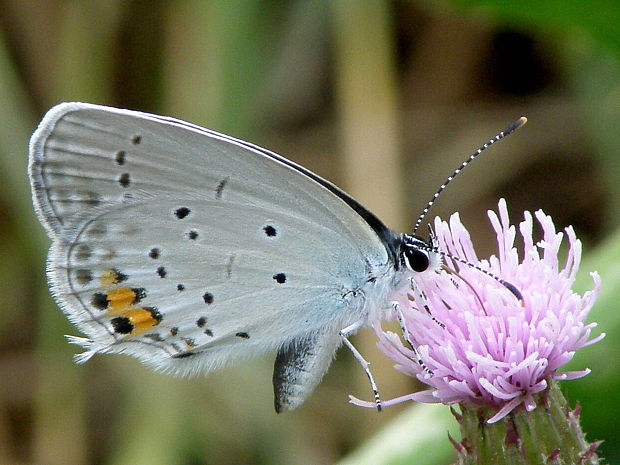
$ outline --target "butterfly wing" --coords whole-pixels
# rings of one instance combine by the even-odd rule
[[[294,340],[282,346],[278,351],[274,365],[273,380],[274,393],[275,397],[274,402],[275,411],[279,413],[286,409],[292,410],[301,404],[315,388],[330,365],[336,350],[341,343],[341,339],[337,332],[324,331],[314,333],[308,336]]]
[[[77,358],[84,361],[96,352],[130,354],[158,370],[179,374],[207,372],[227,362],[279,348],[274,375],[276,402],[291,408],[299,404],[324,374],[339,343],[338,330],[369,316],[365,296],[359,290],[394,270],[394,236],[378,219],[327,181],[283,158],[254,145],[171,118],[81,103],[64,103],[50,110],[31,139],[29,168],[35,209],[53,241],[47,266],[53,295],[69,318],[88,338],[73,338],[88,350]],[[308,388],[297,389],[302,371],[311,379]]]

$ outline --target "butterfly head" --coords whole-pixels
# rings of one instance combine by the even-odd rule
[[[400,260],[402,265],[410,271],[418,273],[429,271],[434,271],[440,268],[442,261],[442,257],[438,249],[433,236],[429,242],[417,236],[413,236],[404,234],[400,256]]]

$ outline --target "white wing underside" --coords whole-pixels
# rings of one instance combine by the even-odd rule
[[[97,352],[130,354],[157,369],[178,374],[209,371],[229,361],[284,347],[292,342],[325,336],[330,353],[321,355],[325,371],[337,342],[338,329],[368,318],[369,307],[364,291],[375,285],[388,288],[386,280],[393,268],[386,247],[369,224],[337,195],[302,172],[253,146],[181,121],[123,110],[74,103],[58,105],[47,114],[32,139],[30,169],[36,210],[53,240],[47,271],[55,298],[73,323],[88,337],[79,341],[87,348],[84,359]]]

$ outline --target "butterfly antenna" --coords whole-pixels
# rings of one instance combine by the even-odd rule
[[[422,211],[417,220],[414,227],[413,232],[414,235],[419,228],[422,222],[435,201],[452,180],[469,164],[486,149],[495,143],[509,135],[524,125],[527,121],[527,117],[521,117],[505,129],[489,140],[479,148],[462,163],[445,181],[438,189]]]
[[[516,286],[501,278],[489,271],[479,266],[469,262],[465,260],[438,249],[433,250],[445,257],[449,258],[457,262],[468,266],[488,276],[496,281],[507,289],[521,302],[523,302],[523,297],[521,293]],[[458,273],[455,272],[453,273],[464,281],[465,281]],[[454,271],[448,268],[448,271],[452,272]]]
[[[480,266],[461,258],[453,255],[440,249],[436,246],[420,246],[420,248],[440,255],[443,257],[448,258],[454,261],[474,269],[488,276],[496,281],[503,286],[516,297],[519,301],[523,302],[523,296],[516,286]],[[443,266],[449,271],[465,281],[458,273],[448,267],[444,264]]]

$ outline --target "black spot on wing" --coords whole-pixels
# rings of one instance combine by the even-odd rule
[[[160,249],[155,247],[149,251],[149,257],[153,259],[158,259],[160,256]]]
[[[133,331],[134,327],[129,318],[120,316],[113,318],[110,322],[113,328],[114,332],[121,334],[129,334]]]
[[[131,140],[134,145],[136,145],[140,144],[142,140],[142,136],[140,135],[134,135]]]
[[[156,322],[155,324],[159,324],[162,321],[163,317],[162,315],[156,307],[144,307],[144,310],[148,311]]]
[[[130,177],[129,173],[124,173],[122,174],[121,174],[118,180],[119,184],[124,188],[128,188],[131,183]]]
[[[207,321],[207,318],[203,316],[199,318],[198,318],[196,322],[196,325],[200,328],[204,327]]]
[[[83,244],[78,247],[75,257],[78,261],[86,261],[90,259],[92,255],[92,249],[87,245]]]
[[[263,228],[263,229],[265,233],[268,237],[274,237],[277,235],[277,231],[276,230],[272,225],[268,225]]]
[[[117,284],[125,281],[128,279],[128,275],[122,272],[117,268],[113,268],[111,271],[110,276],[113,280],[113,284]]]
[[[228,177],[219,182],[215,190],[215,198],[217,199],[221,199],[223,191],[230,178]]]
[[[124,165],[126,160],[126,152],[122,150],[121,150],[116,153],[115,158],[116,163],[120,166]]]
[[[182,284],[177,284],[177,290],[179,291],[183,291],[185,290],[185,286]]]
[[[212,293],[206,292],[207,293],[203,294],[203,299],[206,304],[212,304],[214,301],[214,297]]]
[[[100,310],[105,310],[107,307],[109,302],[107,298],[107,295],[102,293],[94,293],[91,299],[91,304],[96,308]]]
[[[160,278],[165,278],[167,274],[167,272],[164,266],[159,266],[156,271],[157,273]]]
[[[185,207],[179,207],[181,208],[177,208],[174,212],[175,216],[179,219],[183,219],[189,215],[191,211],[189,208]]]
[[[132,288],[133,293],[134,291],[135,296],[133,301],[132,304],[138,303],[146,297],[147,293],[145,288]]]
[[[196,240],[197,239],[199,235],[197,231],[192,230],[187,233],[189,239],[194,240]]]
[[[275,275],[274,274],[273,278],[277,283],[282,284],[286,282],[286,275],[283,273],[279,273]]]
[[[246,332],[238,332],[234,335],[236,336],[243,339],[249,339],[250,337],[250,335]]]
[[[75,271],[76,281],[81,285],[85,285],[93,281],[93,274],[91,270],[85,269],[78,269]]]

